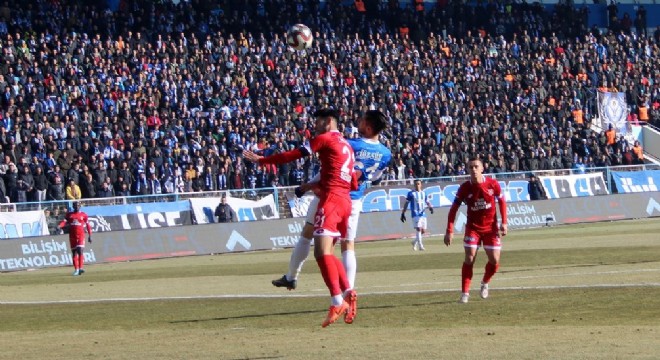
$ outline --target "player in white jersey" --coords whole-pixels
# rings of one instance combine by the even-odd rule
[[[341,240],[342,258],[345,267],[350,288],[344,296],[351,296],[355,283],[357,264],[354,247],[354,241],[356,237],[359,216],[362,208],[362,198],[366,189],[372,184],[376,184],[391,160],[391,151],[385,146],[379,142],[379,134],[387,125],[386,117],[380,111],[372,110],[366,112],[357,125],[361,138],[348,140],[354,151],[355,157],[355,169],[360,172],[360,184],[358,189],[350,193],[352,204],[352,210],[349,220],[346,238]],[[297,288],[297,279],[310,250],[313,231],[314,216],[319,200],[316,196],[310,203],[304,228],[291,256],[287,274],[271,282],[275,287],[285,287],[290,290]],[[296,195],[300,197],[309,190],[315,191],[315,183],[313,181],[296,189]],[[352,323],[357,309],[350,309],[344,320],[348,323]]]
[[[424,190],[422,190],[422,185],[421,180],[418,179],[414,181],[415,189],[408,192],[405,203],[402,209],[401,217],[401,221],[405,223],[406,219],[405,213],[408,207],[410,208],[411,214],[413,221],[413,226],[416,231],[416,237],[412,242],[413,250],[425,251],[422,238],[427,229],[427,223],[426,210],[428,209],[432,215],[434,211],[431,205],[429,198]]]

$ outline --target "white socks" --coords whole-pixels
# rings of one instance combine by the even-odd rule
[[[304,238],[301,236],[299,240],[296,244],[290,258],[289,266],[289,270],[286,276],[287,280],[292,281],[297,279],[300,272],[304,263],[308,256],[310,251],[312,239]]]
[[[354,250],[347,250],[342,252],[342,256],[343,264],[345,268],[347,277],[349,284],[350,289],[353,289],[355,285],[355,282],[357,266],[355,252]]]
[[[422,234],[421,231],[417,231],[416,234],[416,241],[420,249],[423,248],[422,238]]]

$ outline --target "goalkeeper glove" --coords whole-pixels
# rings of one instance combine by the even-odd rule
[[[401,222],[405,222],[404,223],[406,222],[406,218],[405,213],[402,213],[400,218]]]
[[[302,187],[298,186],[300,187],[296,187],[294,191],[296,196],[297,197],[299,198],[303,196],[305,192],[303,191]]]
[[[88,242],[91,243],[92,243],[92,239],[90,235],[88,238]]]
[[[433,214],[434,213],[434,209],[432,208],[433,207],[429,208],[430,213]]]

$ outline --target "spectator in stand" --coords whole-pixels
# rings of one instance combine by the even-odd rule
[[[82,192],[80,188],[75,182],[73,179],[70,179],[65,189],[65,192],[66,200],[78,200],[82,198]]]
[[[529,178],[528,185],[528,190],[529,196],[531,201],[539,200],[543,200],[547,199],[547,195],[543,185],[535,175],[531,174]]]
[[[217,222],[221,223],[232,222],[236,221],[235,216],[234,218],[234,213],[230,206],[227,202],[227,198],[226,195],[223,195],[220,203],[216,208],[214,213],[217,219]]]

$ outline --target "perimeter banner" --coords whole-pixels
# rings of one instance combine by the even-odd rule
[[[9,212],[0,212],[0,240],[49,235],[47,221],[43,211],[35,210],[37,211]]]
[[[193,255],[200,255],[274,249],[291,247],[295,245],[302,230],[304,218],[274,220],[172,227],[96,234],[93,243],[85,247],[87,263],[99,263],[125,261]],[[660,191],[592,197],[583,197],[508,204],[509,226],[510,231],[553,225],[643,218],[660,216]],[[66,254],[68,238],[63,235],[46,237],[0,241],[0,271],[11,271],[69,264]],[[397,239],[414,235],[411,222],[403,223],[399,221],[400,211],[364,213],[360,217],[357,241]],[[428,219],[429,230],[433,236],[444,233],[449,207],[437,209]],[[459,233],[464,230],[467,210],[463,205],[459,210],[455,228]]]
[[[654,191],[658,191],[658,187],[660,184],[660,170],[648,170],[646,171],[622,172],[612,172],[612,176],[618,193],[632,193]]]
[[[602,173],[596,173],[559,176],[553,176],[539,177],[543,184],[550,199],[609,194]],[[385,186],[383,187],[373,187],[366,190],[363,199],[363,213],[391,211],[400,211],[405,201],[406,196],[413,187],[397,186]],[[423,189],[430,198],[431,203],[434,208],[450,206],[453,202],[461,182],[444,182],[428,183],[423,184]],[[500,180],[499,183],[507,203],[529,202],[528,181],[525,177],[520,179]],[[313,195],[308,195],[298,198],[289,191],[286,195],[293,217],[305,217]]]
[[[88,214],[90,224],[93,232],[105,232],[123,230],[149,229],[154,228],[179,226],[192,224],[190,203],[186,201],[151,203],[143,203],[123,205],[93,206],[85,206],[81,210]]]
[[[255,201],[227,196],[227,203],[231,208],[236,220],[242,222],[247,221],[266,220],[279,219],[279,213],[273,196],[272,194]],[[206,198],[193,198],[189,200],[190,202],[196,224],[203,224],[216,223],[215,210],[222,199],[219,197],[210,197]]]

